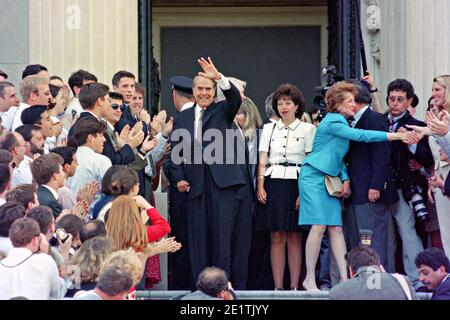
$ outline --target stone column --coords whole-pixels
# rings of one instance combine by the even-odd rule
[[[427,101],[431,94],[432,79],[438,75],[450,73],[450,43],[449,39],[450,29],[450,23],[448,18],[450,14],[450,2],[446,0],[378,0],[381,11],[381,45],[380,80],[379,84],[383,100],[385,96],[387,84],[397,78],[404,78],[409,80],[414,86],[420,101],[416,114],[416,118],[423,119],[426,108]]]

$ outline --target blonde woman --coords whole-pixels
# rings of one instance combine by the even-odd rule
[[[67,267],[69,279],[72,280],[73,288],[69,288],[66,294],[66,297],[73,297],[76,292],[80,290],[90,290],[95,288],[102,264],[106,258],[114,251],[114,243],[112,239],[105,237],[94,237],[84,242],[69,262]]]

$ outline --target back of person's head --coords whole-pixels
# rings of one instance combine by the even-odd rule
[[[33,178],[37,184],[43,185],[48,183],[52,178],[54,174],[59,174],[61,171],[61,167],[64,163],[64,161],[60,155],[55,153],[51,153],[45,154],[39,157],[30,163],[30,167]]]
[[[34,106],[27,108],[22,112],[21,116],[21,120],[24,125],[40,125],[42,121],[42,114],[48,110],[48,106],[42,105],[34,105]]]
[[[88,240],[95,237],[106,237],[107,233],[105,224],[103,221],[99,220],[92,220],[87,223],[83,225],[80,231],[80,241],[83,243]]]
[[[16,133],[10,132],[12,133],[8,133],[1,141],[1,149],[8,151],[11,154],[14,149],[14,148],[19,146],[19,141],[17,138],[18,133]]]
[[[130,78],[135,79],[135,75],[127,71],[123,71],[123,70],[121,71],[117,71],[119,72],[115,73],[112,79],[112,85],[116,87],[119,85],[121,79],[124,78]]]
[[[33,208],[27,213],[26,217],[36,220],[39,224],[40,232],[45,235],[47,233],[54,222],[54,217],[52,211],[49,207],[45,206],[38,206]]]
[[[37,75],[26,76],[20,83],[19,86],[19,91],[21,95],[24,102],[26,102],[30,97],[31,93],[38,93],[39,91],[39,86],[43,85],[48,84],[48,79],[45,78]]]
[[[368,246],[361,245],[354,248],[346,254],[346,260],[349,266],[351,267],[352,271],[356,273],[359,268],[364,267],[373,266],[377,266],[377,267],[381,265],[379,254],[372,248]]]
[[[105,259],[114,251],[114,243],[110,238],[104,237],[94,237],[84,242],[74,255],[70,261],[68,269],[70,272],[68,274],[76,277],[79,276],[82,283],[89,282],[96,282]]]
[[[101,184],[101,192],[106,195],[111,195],[111,189],[112,175],[117,171],[119,170],[124,166],[120,165],[113,165],[106,171],[102,179]]]
[[[228,288],[228,284],[229,280],[225,271],[219,268],[215,267],[206,267],[200,274],[198,278],[196,286],[198,290],[213,297],[215,297],[222,291]]]
[[[93,82],[95,83],[90,83],[85,85],[81,87],[79,94],[79,101],[81,105],[84,110],[90,110],[94,108],[98,99],[102,99],[109,94],[109,88],[106,84],[99,83]]]
[[[413,86],[408,80],[404,79],[397,79],[389,83],[389,84],[387,88],[387,97],[389,97],[390,92],[395,91],[402,91],[406,93],[406,94],[407,99],[413,98],[414,94],[414,88]]]
[[[9,185],[10,185],[11,177],[11,171],[9,165],[9,163],[3,163],[1,164],[0,165],[0,194],[3,194],[6,190]]]
[[[22,135],[22,136],[26,142],[31,142],[31,140],[33,137],[33,132],[41,130],[39,126],[32,124],[25,124],[21,126],[20,126],[15,129],[15,133],[16,132]]]
[[[77,86],[80,90],[82,86],[84,81],[90,81],[97,82],[98,80],[96,76],[84,70],[79,70],[73,73],[72,73],[68,80],[68,84],[74,95],[75,97],[76,93],[74,87]]]
[[[26,78],[26,77],[39,74],[42,71],[48,71],[48,70],[45,66],[38,64],[30,64],[32,65],[27,65],[25,69],[23,70],[22,75],[22,79]]]
[[[448,258],[445,253],[442,249],[430,247],[418,254],[415,260],[416,267],[419,268],[422,266],[428,266],[434,271],[438,270],[439,267],[444,266],[446,272],[449,273],[450,271],[450,263]]]
[[[130,274],[133,280],[133,286],[137,285],[141,279],[144,273],[144,268],[145,266],[144,261],[140,259],[138,255],[132,250],[120,250],[113,253],[106,258],[101,269],[105,269],[110,267],[122,269],[123,270]]]
[[[133,283],[131,275],[127,272],[121,269],[112,267],[109,267],[104,269],[101,273],[97,282],[96,288],[100,290],[110,298],[117,297],[117,299],[124,299],[132,286]]]
[[[62,228],[68,233],[72,235],[73,239],[75,239],[78,237],[83,224],[81,218],[74,214],[67,214],[60,218],[57,224],[56,229]]]
[[[23,247],[30,243],[33,239],[35,237],[39,236],[40,234],[39,224],[34,219],[26,218],[21,218],[16,220],[11,226],[9,230],[9,237],[14,247],[18,248]]]
[[[364,104],[366,105],[371,103],[372,101],[371,97],[370,88],[368,88],[366,82],[362,82],[361,80],[357,79],[349,79],[345,81],[354,84],[357,90],[357,94],[355,96],[355,102],[359,104]]]
[[[7,202],[16,202],[20,204],[26,209],[28,208],[30,203],[33,204],[36,202],[36,191],[35,187],[31,184],[21,184],[14,187],[6,194],[5,198]]]
[[[77,149],[72,147],[58,147],[51,150],[51,153],[58,154],[63,160],[63,166],[67,164],[70,165],[71,165],[74,159]]]
[[[5,149],[0,149],[0,164],[7,164],[9,165],[13,159],[11,152]]]
[[[110,194],[116,197],[123,195],[129,195],[129,194],[133,187],[139,183],[139,179],[137,174],[135,170],[131,168],[124,166],[120,166],[114,169],[117,169],[112,173],[110,187]],[[103,184],[102,187],[103,190]]]
[[[95,136],[98,134],[103,134],[106,128],[106,124],[101,122],[96,119],[92,117],[84,117],[78,119],[75,123],[72,128],[73,135],[73,139],[69,140],[70,144],[69,147],[81,146],[85,145],[87,142],[89,134]]]
[[[0,237],[8,237],[8,233],[12,224],[17,220],[24,217],[25,213],[25,208],[20,204],[16,202],[7,202],[0,206]]]
[[[146,229],[142,221],[139,208],[138,207],[135,200],[129,196],[120,196],[114,200],[109,211],[109,216],[106,222],[106,227],[108,234],[115,242],[118,250],[124,250],[132,248],[136,250],[141,250],[147,246],[148,240]]]

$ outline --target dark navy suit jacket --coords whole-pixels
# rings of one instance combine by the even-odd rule
[[[440,284],[432,295],[431,300],[450,300],[450,277],[446,277],[448,278]]]
[[[383,142],[369,143],[354,141],[350,141],[349,151],[346,158],[348,166],[347,170],[350,178],[352,195],[351,199],[354,204],[360,204],[369,202],[368,197],[368,189],[375,189],[381,192],[378,202],[386,204],[398,201],[398,197],[395,186],[393,184],[393,173],[390,167],[391,146],[389,141]],[[389,131],[388,123],[383,115],[372,110],[368,107],[356,124],[355,128],[368,130]]]

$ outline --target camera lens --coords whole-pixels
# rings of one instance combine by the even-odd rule
[[[420,194],[417,193],[412,195],[411,204],[413,208],[417,218],[421,221],[425,221],[429,219],[429,215],[427,211],[426,205],[424,200]]]

